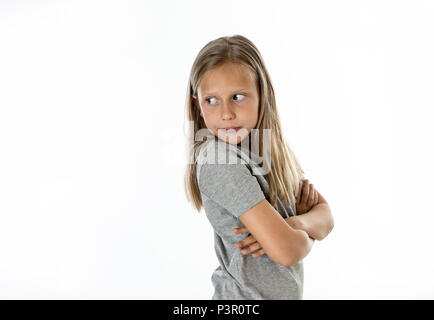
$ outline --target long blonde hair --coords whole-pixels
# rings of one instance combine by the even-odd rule
[[[248,68],[255,77],[260,90],[259,94],[260,98],[258,121],[254,129],[258,129],[260,145],[259,156],[263,157],[262,142],[263,129],[271,129],[271,166],[269,172],[264,176],[269,184],[270,195],[268,199],[271,205],[276,206],[277,198],[289,205],[295,200],[295,195],[298,191],[300,178],[304,172],[301,167],[297,158],[282,136],[281,126],[277,110],[273,86],[261,54],[253,43],[246,37],[239,35],[221,37],[207,43],[199,52],[192,66],[189,78],[186,100],[186,114],[189,124],[193,124],[187,134],[187,161],[184,179],[184,190],[188,201],[192,203],[195,209],[200,212],[202,205],[202,200],[198,184],[196,172],[197,166],[197,158],[200,147],[205,141],[195,141],[197,131],[207,128],[203,119],[200,115],[200,110],[193,100],[192,95],[196,96],[201,77],[208,71],[226,62],[232,62],[237,63]]]

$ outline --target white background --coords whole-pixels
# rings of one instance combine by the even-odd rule
[[[285,137],[298,156],[307,176],[328,201],[335,219],[335,228],[327,238],[316,243],[305,261],[304,299],[434,299],[433,216],[432,198],[434,50],[434,6],[432,1],[248,1],[0,1],[0,299],[210,299],[213,293],[211,275],[218,263],[214,249],[213,231],[204,213],[196,213],[184,196],[183,182],[185,165],[184,106],[190,68],[199,50],[208,42],[221,36],[241,34],[252,40],[261,52],[273,82]]]

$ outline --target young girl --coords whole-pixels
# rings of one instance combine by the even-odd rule
[[[201,49],[192,66],[187,93],[187,116],[192,125],[188,138],[189,143],[187,168],[185,176],[185,189],[187,198],[199,213],[203,205],[207,217],[214,230],[215,249],[219,263],[211,278],[215,291],[211,299],[302,299],[304,277],[302,260],[311,250],[314,240],[322,240],[333,229],[333,217],[326,201],[303,176],[304,172],[295,155],[283,138],[272,83],[260,53],[251,41],[240,35],[222,37],[208,43]],[[269,170],[263,175],[259,163],[261,158],[263,163],[270,163]],[[254,136],[259,143],[259,148],[250,147],[249,141]],[[237,161],[227,162],[228,155]],[[264,155],[268,147],[270,160]],[[266,131],[269,139],[264,139]]]

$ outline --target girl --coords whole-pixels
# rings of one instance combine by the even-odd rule
[[[303,176],[304,172],[295,155],[283,138],[272,83],[260,53],[251,41],[240,35],[221,37],[208,43],[201,49],[192,66],[187,93],[186,108],[188,119],[192,125],[189,134],[188,162],[185,177],[185,189],[187,198],[199,213],[203,205],[207,217],[214,230],[215,249],[219,263],[211,278],[215,291],[211,299],[302,299],[304,277],[302,260],[310,251],[314,241],[323,239],[333,229],[333,217],[326,201]],[[267,174],[260,174],[259,162],[270,164]],[[227,154],[237,161],[227,163]],[[255,144],[250,147],[248,141],[255,137]],[[265,156],[267,146],[270,160]],[[265,132],[269,133],[267,142],[265,138]],[[201,136],[205,132],[208,139]]]

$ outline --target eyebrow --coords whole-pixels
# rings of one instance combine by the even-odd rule
[[[241,89],[234,90],[232,93],[232,94],[240,91],[248,91],[248,89],[244,88],[239,88]],[[204,96],[209,96],[211,95],[212,96],[217,94],[214,92],[206,92],[205,91]]]

